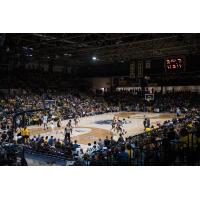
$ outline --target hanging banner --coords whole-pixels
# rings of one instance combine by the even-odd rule
[[[145,67],[146,69],[150,69],[151,67],[151,60],[146,60],[145,63]]]
[[[136,69],[135,62],[132,62],[130,65],[130,77],[131,79],[135,79],[136,78],[136,74],[135,73]]]
[[[143,78],[143,61],[139,61],[138,64],[138,78]]]

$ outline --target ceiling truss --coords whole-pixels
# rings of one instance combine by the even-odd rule
[[[40,60],[56,59],[60,61],[67,62],[78,65],[84,65],[90,63],[92,56],[96,56],[99,63],[108,63],[130,61],[134,59],[139,59],[159,57],[163,57],[171,55],[177,55],[200,54],[200,34],[180,34],[170,33],[166,34],[156,33],[105,33],[100,34],[96,33],[70,33],[56,34],[33,33],[29,34],[6,34],[6,39],[2,48],[1,46],[1,55],[3,51],[9,48],[7,53],[13,56],[20,56],[23,52],[22,47],[33,48],[33,54],[31,59]]]

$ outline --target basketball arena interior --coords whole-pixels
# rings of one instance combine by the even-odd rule
[[[161,33],[52,33],[0,33],[0,166],[7,166],[189,166],[199,166],[200,160],[200,34]]]

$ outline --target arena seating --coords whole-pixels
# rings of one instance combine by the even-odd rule
[[[14,142],[16,147],[22,147],[27,153],[48,155],[52,158],[63,159],[67,161],[73,161],[73,165],[199,165],[200,124],[199,101],[200,95],[195,93],[185,92],[163,94],[155,93],[155,100],[150,104],[154,108],[159,108],[161,112],[175,112],[175,108],[180,107],[183,113],[185,113],[185,117],[171,120],[166,122],[158,127],[151,127],[151,133],[138,133],[138,135],[126,138],[119,137],[118,141],[111,139],[106,139],[103,141],[95,141],[98,143],[89,145],[86,152],[82,152],[80,147],[77,149],[72,142],[54,140],[53,145],[48,143],[49,138],[45,138],[40,136],[26,142],[18,141],[13,141],[12,125],[13,115],[17,112],[25,112],[29,109],[44,109],[44,98],[56,100],[56,105],[52,105],[56,115],[62,120],[67,119],[78,114],[81,117],[100,114],[108,112],[123,111],[146,111],[146,107],[149,106],[149,102],[146,102],[142,96],[141,91],[122,91],[105,93],[102,100],[89,94],[82,95],[76,90],[70,92],[66,94],[54,95],[50,94],[46,95],[38,95],[34,94],[30,95],[15,96],[1,97],[0,102],[0,117],[1,125],[0,129],[1,135],[1,144],[7,142],[12,143]],[[25,125],[38,124],[42,113],[26,113]],[[2,149],[2,155],[5,155],[6,149],[1,145]],[[21,126],[22,121],[19,121],[18,126]]]

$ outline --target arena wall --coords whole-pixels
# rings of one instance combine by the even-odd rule
[[[112,78],[110,77],[94,77],[96,78],[91,78],[92,90],[95,91],[98,89],[104,89],[102,90],[106,89],[104,90],[111,88],[112,84]]]
[[[188,91],[200,93],[200,86],[166,86],[164,87],[163,88],[163,93],[172,92],[174,88],[175,93],[176,92],[183,91]],[[117,90],[121,90],[122,89],[127,90],[140,89],[140,87],[118,87]],[[148,88],[151,92],[153,88],[154,91],[160,92],[161,90],[161,86],[155,86],[153,87],[148,87]]]

